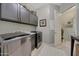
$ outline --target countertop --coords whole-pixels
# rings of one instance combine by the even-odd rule
[[[72,36],[73,39],[79,41],[79,36]]]
[[[24,37],[29,37],[30,39],[29,35],[30,36],[35,33],[32,33],[28,32],[30,33],[20,32],[14,32],[16,33],[12,33],[0,34],[0,41],[1,43],[5,43],[13,41],[18,40]],[[5,39],[7,40],[4,40]]]

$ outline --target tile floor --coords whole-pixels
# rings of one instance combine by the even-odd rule
[[[31,55],[34,56],[70,56],[70,41],[66,41],[58,45],[56,45],[56,46],[44,43],[43,42],[39,49],[34,49],[34,50]]]

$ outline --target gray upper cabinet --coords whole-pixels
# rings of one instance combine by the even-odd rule
[[[35,19],[35,25],[38,25],[38,17],[36,15],[34,19]]]
[[[21,22],[25,23],[29,23],[29,11],[27,9],[20,5],[20,12]]]
[[[35,24],[34,17],[35,16],[30,13],[30,24]]]
[[[34,15],[30,13],[30,24],[37,25],[38,25],[38,20],[37,16]]]
[[[38,24],[38,20],[37,16],[33,14],[26,8],[20,4],[16,3],[1,3],[0,6],[0,20],[14,22],[21,23],[22,24],[35,25],[37,26]]]
[[[18,4],[14,3],[5,3],[1,4],[1,18],[2,18],[14,21],[18,21]]]

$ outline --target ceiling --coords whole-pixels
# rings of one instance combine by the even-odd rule
[[[49,3],[23,3],[23,5],[25,5],[28,9],[36,11],[34,10],[36,10],[42,7],[48,5],[46,4],[51,4]],[[52,4],[60,6],[60,12],[64,12],[73,6],[75,5],[72,3],[50,3]]]
[[[40,8],[45,5],[47,4],[45,3],[33,3],[29,4],[25,4],[31,8],[33,7],[34,10],[36,10]]]
[[[60,7],[60,12],[62,13],[71,8],[76,4],[70,3],[63,3],[59,5]]]
[[[28,9],[33,10],[35,11],[43,6],[47,5],[47,3],[25,3],[27,4],[23,4],[21,5],[25,5]]]

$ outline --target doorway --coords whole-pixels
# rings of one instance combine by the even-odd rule
[[[56,26],[55,25],[56,29],[55,27],[56,31],[55,29],[56,33],[55,31],[56,35],[55,33],[55,38],[56,42],[55,40],[56,46],[56,47],[61,49],[67,53],[69,55],[70,55],[70,51],[71,41],[71,35],[74,35],[76,30],[75,28],[76,24],[75,26],[75,21],[76,17],[75,19],[76,11],[76,6],[73,6],[73,7],[69,9],[63,13],[59,14],[56,25],[57,25],[58,23],[58,27]],[[60,44],[57,44],[58,43]]]
[[[75,11],[76,7],[75,6],[69,9],[63,13],[62,14],[60,17],[60,21],[61,31],[61,42],[70,41],[71,39],[71,35],[73,35],[75,31],[74,28],[74,26],[75,22],[74,24],[76,9]]]

